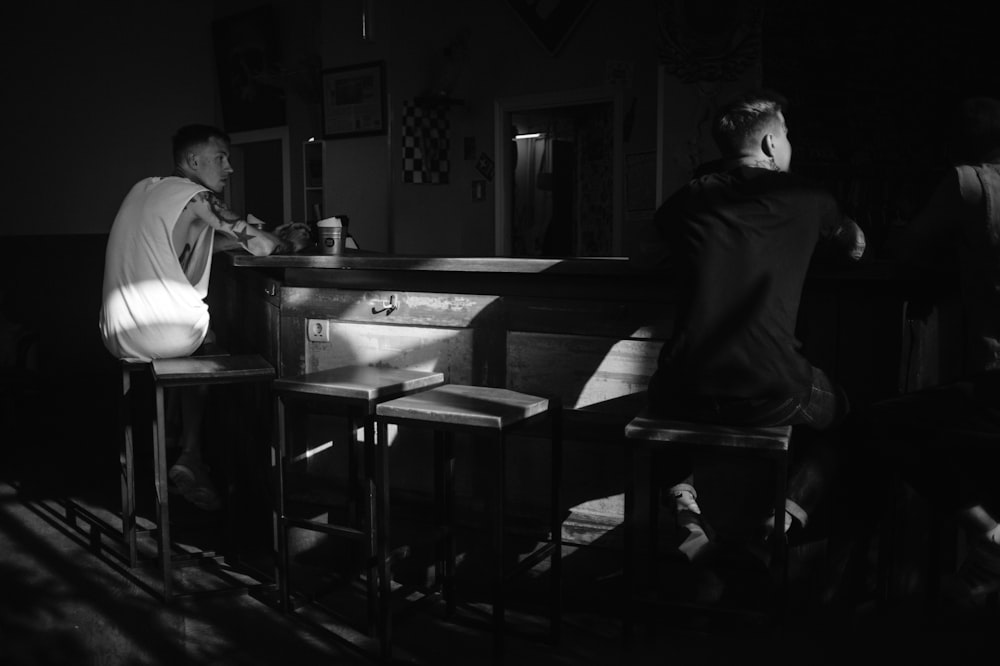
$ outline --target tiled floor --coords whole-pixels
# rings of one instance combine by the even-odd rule
[[[58,455],[33,447],[30,455],[0,457],[0,663],[13,666],[41,664],[234,664],[375,664],[376,646],[352,624],[308,608],[291,617],[280,614],[268,585],[252,593],[179,600],[168,607],[159,601],[151,577],[128,570],[112,555],[117,545],[96,549],[90,546],[85,522],[72,527],[58,498],[67,492],[115,526],[115,461],[95,461],[86,455]],[[622,638],[620,527],[567,524],[563,580],[564,624],[558,647],[527,636],[545,629],[543,596],[548,572],[542,567],[524,582],[511,585],[510,619],[514,628],[503,663],[584,665],[639,664],[725,664],[756,660],[777,663],[839,664],[861,659],[908,663],[973,663],[990,648],[1000,618],[981,611],[956,620],[931,622],[912,599],[890,611],[876,613],[867,596],[825,598],[837,553],[826,545],[795,550],[792,605],[784,628],[686,613],[651,615],[629,645]],[[483,554],[472,533],[460,549],[459,586],[463,601],[455,618],[445,619],[436,601],[399,614],[394,624],[395,662],[432,665],[493,663],[484,619],[489,609],[479,573]],[[747,559],[722,559],[714,566],[696,570],[665,557],[662,581],[682,584],[689,593],[703,598],[725,590],[721,603],[754,602],[769,588]],[[301,539],[296,546],[296,575],[300,586],[320,578],[335,555],[322,540]],[[417,548],[396,569],[400,583],[419,583],[428,571],[422,551]],[[355,585],[325,600],[357,620],[364,608],[361,590]],[[190,568],[182,580],[197,587],[217,579]],[[174,511],[179,527],[197,525],[194,512]],[[267,569],[267,548],[251,552],[250,559]],[[86,473],[87,461],[104,469],[105,476]],[[398,521],[406,522],[405,506],[395,513]],[[210,534],[218,526],[200,521]],[[402,526],[396,533],[401,541],[408,537]],[[96,487],[110,489],[111,493],[94,493]]]

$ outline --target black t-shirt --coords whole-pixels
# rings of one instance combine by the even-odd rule
[[[657,211],[655,222],[667,246],[669,269],[678,298],[674,333],[661,352],[657,374],[658,385],[672,393],[689,397],[702,396],[756,399],[807,398],[811,385],[811,364],[798,352],[802,344],[794,337],[800,298],[810,261],[820,237],[833,237],[845,222],[834,196],[795,174],[741,166],[733,170],[700,176],[669,198]]]

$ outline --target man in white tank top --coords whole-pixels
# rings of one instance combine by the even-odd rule
[[[299,251],[309,240],[301,225],[284,225],[273,234],[254,227],[247,219],[229,210],[221,196],[233,169],[229,161],[229,137],[219,129],[210,126],[194,125],[181,128],[173,138],[174,172],[168,177],[148,177],[135,184],[126,196],[112,225],[106,250],[102,305],[98,321],[104,345],[116,358],[155,359],[187,356],[196,352],[210,337],[207,297],[213,251],[240,246],[256,256]],[[190,502],[206,510],[216,510],[221,506],[202,461],[200,436],[207,386],[181,391],[181,455],[170,469],[170,479]]]

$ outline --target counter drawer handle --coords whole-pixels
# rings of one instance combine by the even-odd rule
[[[381,303],[381,307],[373,306],[371,311],[373,315],[382,313],[384,312],[387,316],[397,309],[398,305],[396,302],[396,297],[393,293],[387,301],[383,299]]]

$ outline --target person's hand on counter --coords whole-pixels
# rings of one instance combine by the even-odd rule
[[[313,244],[313,239],[309,226],[303,223],[292,222],[279,226],[274,230],[274,234],[281,242],[278,247],[274,250],[273,254],[289,254],[299,252],[309,247]]]

